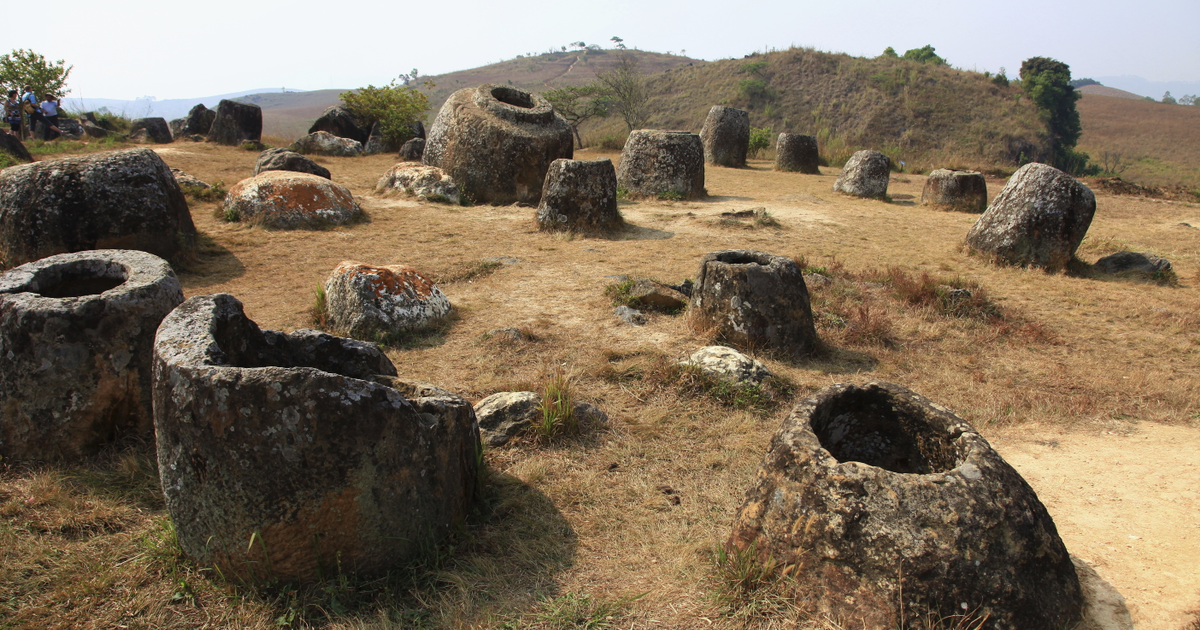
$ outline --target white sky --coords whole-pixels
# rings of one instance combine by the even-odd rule
[[[955,67],[984,71],[1005,67],[1014,78],[1024,58],[1050,56],[1071,65],[1073,78],[1135,74],[1153,81],[1200,81],[1200,0],[1007,0],[1003,2],[899,0],[842,2],[794,0],[743,3],[729,0],[658,1],[654,0],[466,0],[438,3],[333,3],[326,0],[208,0],[198,3],[139,0],[62,0],[43,12],[21,4],[13,5],[0,53],[23,47],[75,66],[68,83],[72,97],[131,99],[149,95],[161,99],[206,96],[259,88],[320,89],[382,85],[415,67],[427,75],[471,68],[580,41],[611,46],[610,37],[619,35],[631,47],[713,60],[794,45],[872,57],[890,45],[900,52],[930,44]]]

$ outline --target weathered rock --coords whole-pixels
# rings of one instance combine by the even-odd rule
[[[212,187],[209,184],[179,169],[173,168],[170,170],[175,180],[181,187],[186,186],[199,189],[208,189]]]
[[[705,163],[730,167],[745,167],[750,135],[749,113],[744,110],[718,105],[711,108],[703,125],[700,135],[703,144]]]
[[[299,138],[291,145],[290,150],[302,154],[323,155],[337,157],[355,157],[363,154],[363,146],[360,142],[350,139],[336,136],[324,131],[319,131]]]
[[[689,297],[676,289],[649,279],[638,279],[629,290],[629,296],[635,300],[639,306],[664,311],[673,311],[685,308],[688,304]]]
[[[616,172],[609,158],[601,158],[593,161],[566,159],[556,160],[550,165],[536,217],[539,229],[550,231],[567,231],[587,233],[608,232],[622,227],[624,222],[618,210]]]
[[[430,128],[423,157],[424,164],[440,167],[452,177],[466,197],[475,203],[538,203],[549,166],[555,159],[573,157],[573,137],[569,126],[542,96],[511,87],[487,84],[478,87],[459,90],[449,97]]]
[[[796,172],[807,174],[820,174],[819,167],[819,155],[817,139],[813,136],[800,134],[780,133],[777,139],[775,168],[777,171]]]
[[[143,148],[42,161],[0,170],[0,270],[58,253],[97,249],[138,249],[169,259],[194,245],[195,230],[187,204],[169,168],[153,150]]]
[[[800,268],[793,259],[752,250],[725,250],[707,254],[702,259],[697,271],[690,312],[701,327],[714,329],[722,340],[740,347],[770,350],[797,357],[813,354],[819,343],[814,324],[808,291]]]
[[[382,153],[393,153],[399,150],[400,144],[391,140],[385,139],[379,122],[375,122],[371,129],[368,140],[364,146],[364,153],[370,155]]]
[[[452,178],[439,168],[425,165],[405,162],[396,165],[384,174],[377,183],[375,191],[378,195],[396,192],[414,195],[424,201],[430,201],[460,205],[462,200],[460,191]]]
[[[78,121],[68,118],[60,117],[57,125],[62,133],[62,138],[74,140],[79,139],[86,135],[82,126]]]
[[[262,110],[258,105],[241,103],[223,98],[219,103],[207,136],[207,141],[229,146],[240,146],[246,143],[261,144],[262,122]]]
[[[167,262],[146,252],[123,250],[100,250],[49,256],[0,274],[0,390],[0,456],[8,460],[46,460],[69,459],[96,452],[105,443],[130,432],[149,433],[153,427],[151,396],[151,358],[154,332],[162,319],[184,300],[181,286]]]
[[[85,119],[81,124],[84,132],[88,137],[97,138],[105,138],[114,133]]]
[[[412,138],[404,143],[399,150],[399,159],[406,161],[422,161],[426,142],[424,138]]]
[[[615,308],[614,313],[617,317],[630,324],[636,326],[644,325],[648,322],[648,318],[641,311],[627,306],[623,305]]]
[[[1083,621],[1078,627],[1090,630],[1134,630],[1135,626],[1123,596],[1111,584],[1105,581],[1089,564],[1072,555],[1072,561],[1075,567],[1082,591],[1084,600]]]
[[[424,140],[427,138],[426,129],[422,121],[420,120],[415,120],[411,125],[413,130],[414,138],[418,138]]]
[[[207,136],[211,130],[213,124],[217,115],[216,111],[209,109],[202,104],[196,104],[189,112],[181,129],[181,136],[192,136],[196,135]]]
[[[755,359],[726,346],[706,346],[691,354],[689,358],[680,363],[695,366],[708,375],[726,382],[739,385],[757,385],[773,375],[766,366]]]
[[[922,192],[921,203],[939,209],[981,213],[987,208],[987,191],[985,178],[980,172],[952,169],[936,169],[930,173]]]
[[[279,229],[317,229],[361,220],[365,215],[348,188],[321,176],[291,171],[265,171],[255,176],[241,181],[229,189],[223,204],[223,212],[227,220],[248,222],[265,227]]]
[[[132,121],[129,137],[131,141],[141,143],[156,143],[160,144],[171,143],[173,140],[170,129],[165,119],[158,117],[143,118]]]
[[[452,310],[451,303],[441,290],[427,277],[411,267],[403,265],[373,266],[353,261],[343,261],[331,273],[324,286],[326,298],[326,311],[330,328],[355,338],[373,340],[381,336],[431,327],[443,322]]]
[[[327,109],[313,124],[308,131],[309,134],[323,131],[339,137],[354,140],[362,144],[368,142],[371,128],[369,124],[361,125],[359,120],[346,108],[341,105],[336,105]]]
[[[1113,275],[1130,275],[1151,277],[1171,271],[1172,267],[1171,263],[1167,260],[1152,254],[1127,251],[1122,251],[1101,258],[1095,263],[1094,268],[1101,273]]]
[[[183,128],[186,123],[186,118],[177,118],[169,121],[168,124],[171,134],[174,139],[181,139],[183,136]]]
[[[968,423],[936,404],[898,385],[871,382],[863,386],[834,384],[798,405],[777,432],[736,519],[727,547],[741,551],[753,550],[761,563],[772,559],[778,568],[798,578],[821,611],[856,627],[896,627],[900,624],[899,602],[916,602],[938,615],[969,612],[988,618],[988,629],[1071,628],[1080,618],[1082,599],[1077,573],[1049,515],[1031,488]]]
[[[251,581],[315,579],[338,572],[374,576],[403,566],[465,522],[473,496],[480,445],[472,407],[460,397],[443,396],[408,399],[392,387],[396,369],[376,346],[305,329],[288,334],[259,329],[230,294],[193,297],[170,314],[159,328],[154,347],[154,406],[158,459],[166,503],[183,551],[202,565],[218,567],[224,576]]]
[[[707,196],[704,181],[704,147],[698,134],[681,131],[637,130],[630,134],[623,149],[617,172],[618,186],[625,189],[631,196],[657,197],[661,195],[676,195],[684,199],[697,199]]]
[[[315,175],[331,180],[331,172],[326,168],[317,164],[310,159],[289,149],[279,148],[271,148],[261,152],[256,162],[254,171],[255,175],[268,171],[288,171],[306,173]]]
[[[6,133],[0,133],[0,151],[6,152],[22,162],[32,162],[33,158],[24,145],[21,140],[10,134]]]
[[[1029,163],[1018,170],[967,234],[966,243],[972,249],[992,256],[996,261],[1008,264],[1041,267],[1053,270],[1065,267],[1072,259],[1092,220],[1096,207],[1094,195],[1090,189],[1068,174],[1044,164]]]
[[[863,150],[853,154],[843,167],[841,173],[835,183],[833,190],[855,196],[871,198],[881,198],[886,195],[890,177],[890,159],[885,155],[877,151]]]
[[[542,397],[534,392],[502,392],[491,395],[478,402],[474,408],[478,421],[482,442],[489,447],[501,447],[513,438],[530,429],[541,417],[540,405]]]

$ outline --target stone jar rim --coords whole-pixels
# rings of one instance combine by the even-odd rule
[[[555,116],[552,105],[541,96],[518,88],[494,84],[485,84],[477,87],[473,100],[479,108],[507,121],[518,123],[549,124]]]
[[[49,300],[59,303],[73,303],[79,300],[111,299],[121,294],[131,292],[141,287],[155,285],[161,278],[159,265],[143,265],[139,259],[156,259],[166,265],[165,261],[145,252],[129,250],[91,250],[84,252],[54,255],[16,267],[0,274],[0,294],[18,295],[23,294],[38,300]],[[84,288],[75,295],[53,296],[44,294],[71,282],[85,282],[90,280],[97,281],[99,285],[109,284],[99,290]]]

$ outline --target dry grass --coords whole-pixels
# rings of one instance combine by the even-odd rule
[[[1200,191],[1200,107],[1175,105],[1096,95],[1087,95],[1076,104],[1084,129],[1078,147],[1090,155],[1093,161],[1102,162],[1106,153],[1118,156],[1124,179],[1151,186],[1169,186],[1182,185]]]
[[[975,217],[915,207],[924,179],[917,175],[892,183],[893,204],[832,195],[833,171],[811,176],[773,172],[764,160],[743,169],[709,168],[706,185],[713,196],[704,202],[622,202],[628,229],[615,237],[566,239],[538,232],[531,209],[516,206],[456,208],[372,195],[376,179],[392,165],[390,156],[322,159],[337,181],[351,188],[373,220],[327,231],[270,231],[214,219],[215,202],[192,201],[192,215],[202,234],[195,261],[180,274],[187,295],[232,292],[261,327],[287,330],[310,326],[314,287],[345,258],[376,264],[405,264],[438,275],[459,316],[427,343],[386,348],[404,377],[433,382],[475,401],[496,391],[536,390],[559,369],[569,376],[571,399],[596,404],[610,416],[606,426],[582,426],[578,434],[487,451],[487,491],[466,531],[419,567],[370,581],[341,576],[319,585],[252,588],[226,583],[176,555],[147,468],[149,447],[129,451],[144,463],[133,466],[119,453],[75,466],[6,471],[0,479],[0,622],[12,628],[235,627],[409,628],[744,627],[749,618],[718,598],[720,571],[714,557],[773,432],[796,400],[831,382],[897,381],[955,410],[987,435],[1009,430],[1129,431],[1152,422],[1196,426],[1200,407],[1200,256],[1196,247],[1197,206],[1100,195],[1096,219],[1080,257],[1090,261],[1115,244],[1166,256],[1183,279],[1179,287],[1097,280],[989,265],[959,252],[962,239]],[[685,316],[654,314],[644,327],[618,321],[604,292],[615,276],[654,277],[675,285],[692,275],[702,254],[727,248],[749,248],[802,258],[812,272],[823,266],[828,284],[809,283],[826,352],[813,360],[793,363],[758,355],[780,380],[758,398],[715,388],[673,363],[708,342],[708,331],[691,331]],[[255,155],[233,148],[182,144],[158,149],[168,163],[207,181],[235,182],[251,174]],[[1184,594],[1150,612],[1184,623],[1198,587],[1147,573],[1147,588]],[[762,206],[781,224],[777,229],[729,229],[715,224],[722,211]],[[1145,612],[1149,606],[1114,563],[1104,574]],[[944,286],[968,288],[968,302],[948,300]],[[483,270],[479,261],[508,256],[504,265]],[[489,333],[505,326],[519,329],[518,336]],[[765,627],[782,621],[758,615]]]

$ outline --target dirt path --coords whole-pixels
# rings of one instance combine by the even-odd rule
[[[552,89],[556,89],[556,86],[551,85],[550,82],[561,78],[571,73],[571,72],[580,59],[580,55],[575,55],[572,62],[564,72],[543,82],[546,87]]]
[[[1026,427],[1003,436],[991,436],[990,441],[1033,487],[1048,508],[1069,551],[1085,561],[1124,595],[1137,629],[1179,630],[1190,618],[1189,612],[1200,608],[1200,458],[1200,431],[1192,428],[1140,422],[1130,433],[1065,433],[1051,427]]]

